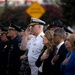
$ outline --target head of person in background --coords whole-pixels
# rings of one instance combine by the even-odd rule
[[[7,36],[7,34],[8,28],[6,27],[4,27],[0,30],[3,30],[0,32],[1,36],[1,41],[5,42],[9,40]]]
[[[69,26],[65,27],[64,26],[64,30],[66,31],[66,38],[71,34],[75,33],[74,32],[74,30]]]
[[[4,24],[3,26],[0,22],[0,32],[4,26]]]
[[[21,27],[19,32],[18,33],[18,34],[21,38],[25,33],[26,28],[23,28]]]
[[[75,33],[74,33],[72,34],[71,34],[67,37],[65,41],[66,45],[67,49],[68,47],[69,52],[73,52],[75,49]]]
[[[53,40],[54,36],[54,31],[50,30],[46,30],[45,33],[45,35],[41,37],[43,37],[43,44],[47,47],[48,53],[52,52],[54,44]]]
[[[5,26],[0,23],[0,32],[2,32],[2,28]],[[0,35],[1,35],[1,34],[0,33]]]
[[[11,24],[8,28],[7,36],[11,38],[9,39],[12,39],[16,37],[18,35],[18,31],[19,31],[16,25],[12,24]]]
[[[31,18],[31,23],[29,25],[32,29],[32,34],[36,36],[37,36],[42,32],[43,32],[44,25],[46,24],[44,21],[36,18]]]
[[[62,28],[63,26],[63,24],[61,20],[55,20],[50,24],[49,29],[51,30],[55,30],[59,28]]]
[[[60,28],[59,28],[55,30],[54,31],[54,42],[56,45],[60,44],[60,43],[65,41],[66,35],[66,33],[64,29]]]

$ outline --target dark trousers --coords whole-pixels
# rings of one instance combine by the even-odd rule
[[[8,75],[19,75],[19,67],[13,66],[9,66],[8,69]]]
[[[7,67],[4,65],[0,65],[0,75],[7,75]]]
[[[39,71],[38,71],[38,75],[44,75]]]

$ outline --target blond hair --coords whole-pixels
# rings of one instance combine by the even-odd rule
[[[75,33],[71,34],[70,33],[69,40],[72,45],[74,50],[75,50]]]
[[[54,31],[50,30],[46,30],[48,31],[45,31],[45,36],[49,41],[48,45],[47,43],[47,48],[48,52],[52,52],[53,48],[53,39]]]

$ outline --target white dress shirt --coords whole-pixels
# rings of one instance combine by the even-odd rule
[[[57,49],[58,49],[56,53],[57,54],[60,48],[64,42],[60,42],[62,43],[58,44]]]

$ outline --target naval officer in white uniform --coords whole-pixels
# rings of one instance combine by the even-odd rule
[[[38,67],[36,67],[35,62],[38,58],[44,45],[43,42],[43,40],[41,36],[43,36],[44,35],[43,28],[46,23],[43,21],[39,19],[33,18],[31,18],[31,23],[29,24],[32,28],[32,32],[35,37],[31,38],[29,42],[28,41],[26,48],[27,46],[28,52],[28,59],[31,70],[31,75],[38,75]]]
[[[29,35],[28,36],[29,33],[28,28],[25,33],[24,39],[22,39],[22,41],[20,49],[23,50],[28,50],[28,60],[30,67],[31,71],[31,75],[38,75],[38,67],[36,67],[35,62],[38,58],[44,45],[43,43],[43,39],[44,38],[40,37],[44,35],[43,29],[44,31],[44,25],[45,25],[47,24],[43,21],[39,19],[33,18],[31,18],[31,22],[28,27],[29,27],[33,30],[31,30],[34,37],[32,37],[28,42],[27,39]]]

